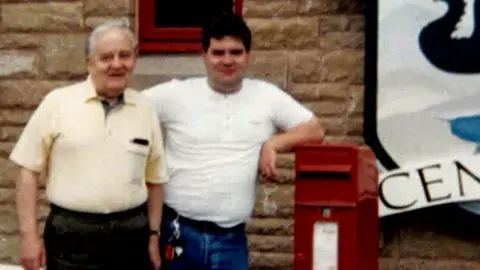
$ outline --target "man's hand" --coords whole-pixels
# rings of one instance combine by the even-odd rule
[[[20,235],[20,258],[21,264],[25,270],[38,270],[45,265],[46,261],[46,257],[45,250],[43,242],[38,235],[34,234],[30,234],[26,235]]]
[[[269,179],[277,179],[278,176],[277,171],[276,164],[277,152],[275,148],[272,144],[267,141],[263,145],[261,150],[259,164],[260,170],[262,177],[265,177]]]
[[[153,269],[158,270],[160,270],[161,265],[161,261],[159,243],[159,236],[157,235],[152,235],[150,236],[149,247],[149,252],[150,260],[153,266]]]

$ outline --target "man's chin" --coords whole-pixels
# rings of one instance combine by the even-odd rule
[[[108,89],[120,91],[120,92],[126,89],[128,85],[126,78],[125,80],[109,82],[107,82],[107,87]]]
[[[230,78],[225,78],[221,81],[222,85],[224,85],[230,87],[238,86],[242,82],[242,78],[234,77]]]

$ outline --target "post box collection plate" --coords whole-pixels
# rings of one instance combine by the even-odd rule
[[[334,222],[316,222],[314,225],[313,245],[314,257],[313,270],[338,270],[338,223]]]

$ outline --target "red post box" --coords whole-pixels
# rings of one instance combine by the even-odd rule
[[[343,145],[320,145],[312,144],[296,147],[295,174],[295,270],[378,270],[379,236],[379,222],[377,197],[378,193],[378,173],[375,156],[367,146]]]

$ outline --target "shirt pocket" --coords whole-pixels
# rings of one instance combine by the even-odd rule
[[[126,145],[126,156],[130,165],[130,184],[142,185],[145,179],[145,175],[148,158],[150,150],[150,147],[146,145],[141,145],[135,144],[129,141]]]
[[[256,116],[251,114],[247,114],[243,115],[239,115],[234,119],[233,126],[233,133],[234,137],[241,141],[256,142],[262,142],[269,139],[269,138],[273,133],[274,131],[272,123],[266,119],[260,116]]]

